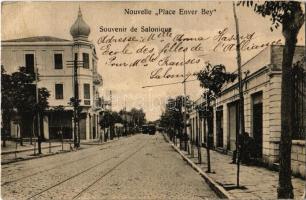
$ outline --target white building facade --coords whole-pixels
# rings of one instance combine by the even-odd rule
[[[45,87],[50,92],[50,96],[48,100],[50,107],[43,119],[44,138],[49,139],[55,139],[59,137],[59,131],[63,132],[64,139],[73,139],[73,108],[69,103],[74,94],[75,85],[74,80],[74,69],[73,62],[75,58],[81,63],[78,67],[77,73],[79,97],[82,110],[80,124],[80,139],[94,139],[99,137],[99,130],[98,126],[99,118],[99,113],[101,109],[100,99],[98,89],[102,84],[102,77],[97,71],[97,64],[98,58],[96,54],[95,47],[88,39],[90,32],[90,28],[83,20],[81,11],[79,10],[78,16],[70,30],[73,40],[69,40],[46,36],[41,36],[2,41],[2,59],[1,64],[8,73],[14,73],[21,66],[27,67],[35,72],[38,71],[39,76],[38,87],[40,88]],[[11,122],[11,136],[16,136],[17,123]],[[54,108],[62,107],[63,111],[54,112]],[[26,136],[33,133],[25,133]]]
[[[242,73],[244,76],[244,107],[245,129],[254,140],[256,148],[257,159],[270,166],[276,165],[279,161],[279,146],[281,131],[281,70],[283,46],[269,46],[247,62],[242,67]],[[221,96],[213,100],[213,131],[212,138],[214,149],[225,153],[229,153],[235,151],[236,134],[239,130],[239,93],[237,79],[235,82],[227,84],[222,88]],[[305,177],[305,161],[306,156],[305,149],[306,113],[306,100],[305,96],[306,92],[305,75],[306,70],[304,68],[304,73],[299,81],[300,86],[298,90],[299,97],[293,97],[298,105],[298,115],[296,119],[298,124],[298,131],[293,135],[292,148],[292,168],[294,173]],[[198,112],[194,109],[190,114],[190,126],[189,131],[190,137],[195,139],[201,135],[204,146],[207,139],[207,120],[200,120]],[[296,47],[293,63],[304,60],[305,49],[301,46]],[[200,98],[194,103],[197,105],[205,105],[205,98]]]

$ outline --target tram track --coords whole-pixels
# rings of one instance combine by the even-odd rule
[[[80,191],[77,195],[76,195],[71,199],[76,199],[80,197],[81,197],[82,194],[86,192],[90,188],[100,181],[109,174],[120,166],[128,160],[130,159],[141,150],[147,145],[145,144],[142,145],[142,146],[135,151],[133,153],[129,154],[129,156],[122,160],[114,166],[108,170],[98,178],[86,187]]]
[[[50,186],[27,198],[26,198],[27,200],[32,199],[34,199],[44,193],[67,182],[83,174],[84,174],[97,167],[107,163],[113,159],[119,158],[121,156],[127,151],[125,150],[113,156],[98,163],[75,174],[57,183]],[[132,153],[133,154],[129,154],[129,156],[123,160],[124,161],[128,160],[131,156],[144,147],[146,145],[142,145],[141,148],[137,149],[137,151]],[[111,171],[109,170],[105,173],[109,173],[120,165],[121,162],[121,164],[123,163],[122,160],[119,164],[116,164],[116,167],[111,169]],[[136,146],[140,145],[138,144],[138,142]],[[81,192],[83,191],[84,193],[83,189]]]
[[[97,156],[97,152],[103,150],[112,150],[111,148],[117,147],[123,145],[121,144],[116,144],[118,145],[111,146],[107,148],[103,148],[97,147],[97,148],[94,152],[84,156],[78,159],[56,165],[50,168],[44,169],[33,173],[28,175],[17,178],[13,180],[7,181],[3,183],[1,183],[1,186],[5,186],[25,179],[30,178],[36,175],[57,169],[60,167],[62,167],[66,166],[70,164],[76,163],[83,160],[89,159],[95,156]],[[129,142],[128,144],[130,144]],[[7,178],[6,176],[5,178]],[[2,178],[3,180],[3,177]]]

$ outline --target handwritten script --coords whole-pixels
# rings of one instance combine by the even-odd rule
[[[120,34],[108,33],[109,34],[104,33],[97,39],[97,43],[106,65],[107,66],[118,68],[132,68],[141,67],[150,68],[149,79],[180,78],[184,75],[174,73],[176,67],[182,67],[185,65],[188,69],[185,76],[196,76],[196,72],[192,72],[191,68],[194,66],[199,66],[201,62],[206,62],[202,58],[212,52],[218,52],[227,53],[236,50],[236,36],[230,33],[227,27],[211,35],[207,35],[193,36],[182,33],[174,33],[171,28],[166,28],[150,29],[150,26],[147,31],[141,31],[141,33],[137,33],[137,28],[131,29],[131,32],[125,32]],[[281,43],[280,39],[275,41],[267,42],[259,44],[254,42],[256,35],[254,31],[240,36],[240,45],[242,51],[249,51],[261,49],[270,45],[276,45]]]

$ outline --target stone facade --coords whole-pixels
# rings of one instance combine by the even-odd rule
[[[306,146],[305,141],[299,140],[293,140],[292,143],[291,159],[291,163],[292,171],[296,174],[305,178],[306,176]]]
[[[279,145],[281,130],[281,115],[280,111],[281,103],[281,69],[283,46],[269,46],[247,62],[242,67],[242,74],[248,74],[243,77],[245,81],[244,88],[244,105],[245,129],[254,140],[256,144],[256,150],[259,156],[259,160],[271,166],[278,162],[279,150]],[[213,101],[213,138],[214,148],[229,153],[235,150],[235,145],[236,133],[238,131],[238,103],[239,99],[237,79],[235,82],[226,84],[222,90],[221,96],[217,98]],[[202,122],[202,128],[197,127],[195,121],[199,121],[198,115],[194,109],[190,114],[190,128],[189,133],[193,139],[192,132],[195,136],[199,131],[203,142],[207,134],[205,132],[207,129],[205,122]],[[293,158],[293,169],[294,173],[301,173],[299,168],[305,167],[305,154],[303,159],[302,154],[294,160],[297,150],[302,153],[302,146],[294,143],[292,148]],[[304,54],[304,47],[296,47],[296,50],[293,62],[294,63],[302,59]],[[205,98],[200,98],[195,103],[196,105],[205,104]]]
[[[50,96],[48,100],[50,108],[48,114],[44,117],[43,122],[44,138],[49,139],[57,138],[59,128],[63,129],[65,139],[73,139],[73,107],[69,104],[70,98],[74,97],[74,71],[73,62],[76,58],[80,62],[84,62],[79,65],[77,74],[78,78],[78,88],[80,103],[82,110],[80,125],[80,139],[91,139],[98,138],[99,132],[98,124],[99,120],[99,113],[101,109],[99,102],[99,88],[102,84],[102,78],[97,71],[97,63],[98,59],[96,54],[95,47],[91,41],[87,40],[90,30],[82,19],[81,11],[80,10],[75,24],[71,28],[71,33],[74,40],[69,40],[47,36],[40,36],[28,38],[24,38],[2,41],[1,63],[4,67],[7,73],[12,73],[18,70],[19,67],[23,66],[27,67],[27,56],[31,54],[33,62],[33,70],[38,71],[39,75],[39,80],[37,84],[39,88],[44,87],[50,92]],[[11,127],[11,136],[16,138],[19,127],[17,123],[12,120]],[[65,113],[58,113],[56,114],[50,111],[57,106],[63,106]],[[82,20],[82,24],[77,22]]]

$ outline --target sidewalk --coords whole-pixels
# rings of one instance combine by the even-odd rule
[[[32,145],[28,142],[23,142],[24,145],[22,147],[18,142],[16,150],[16,142],[12,141],[6,141],[6,147],[2,147],[2,143],[1,146],[1,163],[2,165],[20,161],[25,160],[33,159],[52,155],[74,151],[73,146],[73,141],[67,142],[69,141],[65,141],[63,144],[63,148],[61,142],[51,142],[51,146],[48,145],[50,145],[48,141],[46,142],[42,142],[41,146],[42,148],[42,154],[38,155],[37,143],[36,142],[35,152],[35,156],[34,153],[34,141]],[[116,139],[112,140],[108,140],[107,142],[102,142],[96,139],[88,140],[81,140],[81,147],[77,150],[86,149],[91,147],[94,145],[103,145],[111,142],[118,141],[117,137]]]
[[[22,160],[25,160],[52,155],[59,153],[72,151],[71,150],[70,144],[66,142],[63,145],[63,149],[62,147],[62,143],[60,142],[51,142],[51,146],[48,142],[42,142],[41,146],[42,148],[42,154],[38,156],[37,142],[36,145],[33,141],[32,145],[28,142],[24,142],[22,147],[18,142],[17,145],[17,150],[16,147],[16,142],[12,141],[6,141],[6,147],[1,146],[1,164],[6,164]],[[35,155],[34,152],[34,146],[35,148]]]
[[[31,146],[30,142],[23,142],[23,146],[20,146],[20,143],[17,143],[17,150],[16,147],[16,142],[14,141],[6,141],[6,147],[3,147],[1,144],[1,155],[13,153],[16,151],[17,153],[27,151],[33,151],[34,153],[34,141]],[[51,148],[52,148],[56,147],[61,146],[61,142],[51,142]],[[49,148],[49,142],[42,142],[41,146],[43,147],[41,148]],[[36,152],[37,150],[37,142],[36,144]],[[65,146],[68,143],[64,143]]]
[[[231,160],[231,157],[212,150],[210,151],[211,161],[211,170],[215,173],[205,173],[207,169],[206,149],[201,147],[202,159],[202,163],[200,166],[198,163],[197,153],[197,149],[194,149],[194,157],[192,157],[185,151],[179,150],[179,147],[173,147],[180,152],[182,156],[184,156],[189,160],[201,170],[206,175],[214,182],[219,186],[223,187],[230,198],[237,199],[277,199],[278,172],[272,171],[267,169],[263,167],[240,165],[240,184],[243,188],[239,189],[235,188],[236,184],[237,173],[237,165],[229,163],[233,160]],[[305,187],[305,180],[298,178],[292,177],[292,181],[294,190],[295,199],[302,199]]]

